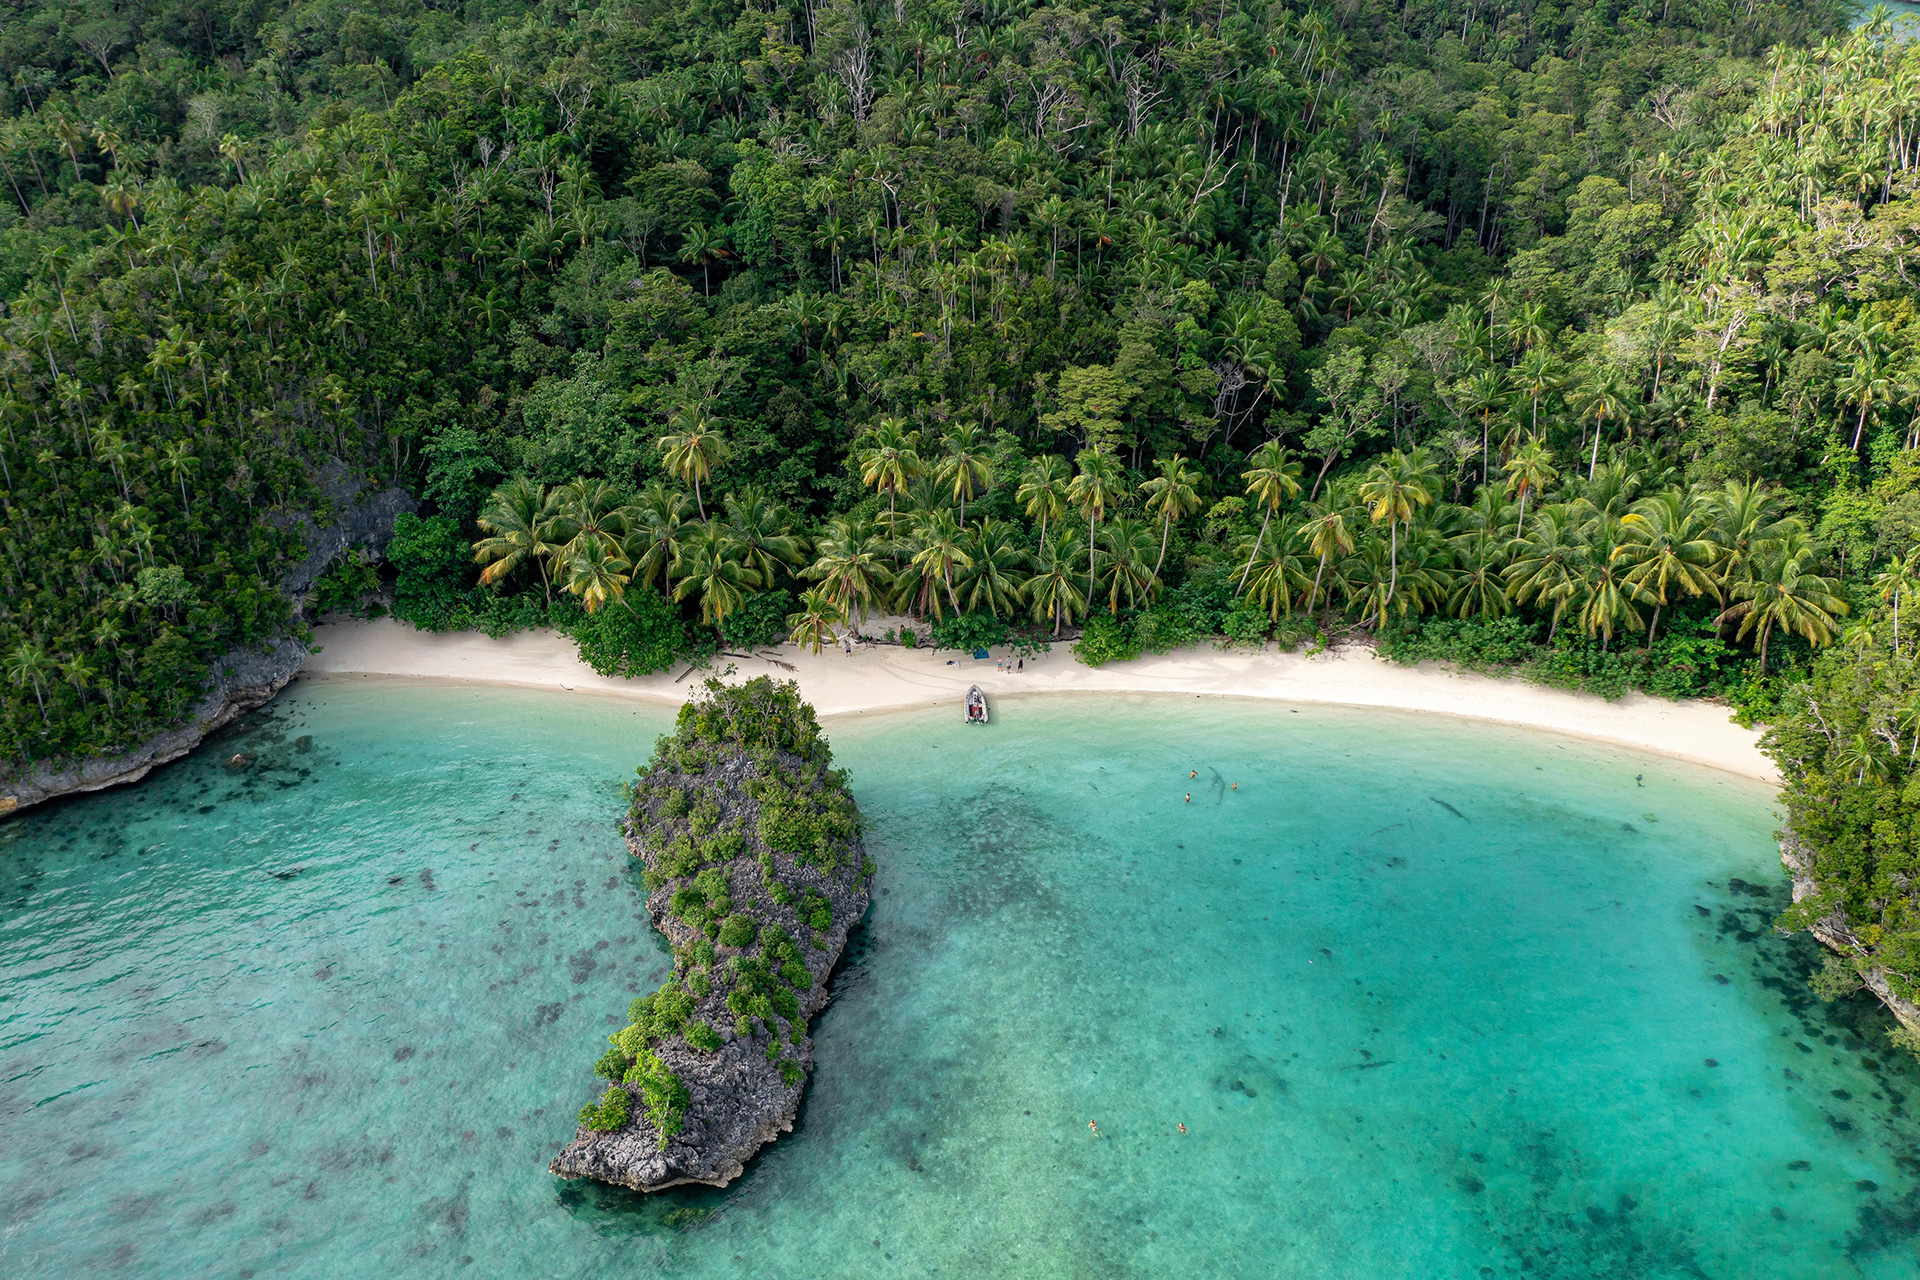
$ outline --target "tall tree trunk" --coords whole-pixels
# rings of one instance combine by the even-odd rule
[[[1263,520],[1260,532],[1256,540],[1256,544],[1243,571],[1242,577],[1236,591],[1236,595],[1243,591],[1252,566],[1256,559],[1263,543],[1265,533],[1272,514],[1272,509],[1270,506],[1267,515]]]

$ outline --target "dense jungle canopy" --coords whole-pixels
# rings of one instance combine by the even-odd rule
[[[1883,15],[1852,32],[1842,5],[1794,2],[1049,5],[1022,3],[515,5],[191,3],[57,6],[22,0],[0,30],[1,295],[0,538],[0,755],[14,762],[109,752],[180,718],[218,655],[296,625],[281,583],[328,458],[425,499],[389,557],[393,609],[425,626],[567,624],[610,670],[795,630],[816,641],[849,615],[904,610],[967,640],[1015,623],[1043,636],[1078,627],[1090,662],[1218,633],[1244,642],[1357,623],[1401,655],[1519,663],[1572,684],[1725,694],[1776,713],[1814,646],[1885,631],[1915,564],[1920,371],[1911,283],[1920,58]],[[381,577],[355,561],[322,584],[321,605],[364,608]]]

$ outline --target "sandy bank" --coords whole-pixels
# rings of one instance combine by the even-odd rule
[[[1414,669],[1386,662],[1359,648],[1314,655],[1195,648],[1095,669],[1078,664],[1064,646],[1026,664],[1025,672],[1001,672],[992,661],[883,645],[816,655],[782,645],[776,660],[727,658],[742,676],[765,674],[798,679],[804,697],[826,716],[945,703],[957,705],[968,685],[977,682],[995,699],[1031,692],[1180,693],[1398,709],[1484,720],[1578,736],[1695,762],[1766,782],[1778,781],[1771,763],[1758,749],[1758,733],[1732,724],[1725,707],[1696,702],[1676,703],[1633,694],[1616,701],[1423,665]],[[521,633],[496,640],[477,633],[434,635],[388,619],[319,626],[302,676],[343,677],[379,675],[508,685],[683,701],[700,674],[675,682],[676,671],[634,680],[602,678],[579,661],[569,638],[550,632]]]

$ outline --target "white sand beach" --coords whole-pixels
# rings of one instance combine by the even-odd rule
[[[989,660],[881,644],[812,654],[787,644],[747,658],[721,657],[715,669],[733,665],[737,675],[793,678],[822,717],[948,703],[957,707],[969,684],[979,683],[994,701],[1031,693],[1149,693],[1258,698],[1423,712],[1516,725],[1591,739],[1698,763],[1769,783],[1779,778],[1758,747],[1759,732],[1734,725],[1725,706],[1628,695],[1616,701],[1442,668],[1436,664],[1408,667],[1383,661],[1364,648],[1346,647],[1315,655],[1195,648],[1092,669],[1077,662],[1063,645],[1011,672]],[[570,638],[551,632],[523,632],[496,640],[479,633],[430,634],[389,618],[320,625],[301,678],[394,678],[493,684],[682,702],[704,676],[678,665],[673,671],[633,680],[601,677],[579,661]]]

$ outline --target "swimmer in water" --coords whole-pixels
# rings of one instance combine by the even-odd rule
[[[1178,1123],[1178,1129],[1179,1133],[1184,1134],[1188,1133],[1187,1127],[1182,1123]]]
[[[1238,792],[1237,791],[1237,782],[1232,785],[1231,790]]]
[[[1197,777],[1197,770],[1191,770],[1189,775],[1190,779]]]
[[[1185,793],[1185,802],[1190,804],[1191,800],[1191,793]]]
[[[1100,1136],[1096,1121],[1090,1120],[1089,1123],[1089,1127],[1095,1137],[1099,1137]]]

